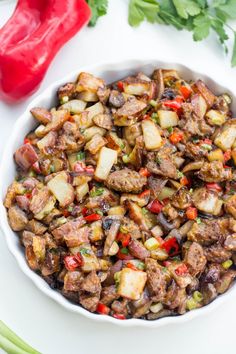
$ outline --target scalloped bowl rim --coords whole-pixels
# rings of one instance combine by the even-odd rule
[[[223,87],[207,74],[202,74],[196,71],[192,68],[178,63],[154,59],[134,60],[130,59],[121,61],[84,66],[60,79],[54,82],[46,89],[32,100],[23,113],[17,120],[13,127],[12,132],[5,147],[0,164],[0,179],[1,183],[0,188],[1,197],[0,206],[0,224],[7,243],[8,248],[15,258],[20,268],[42,292],[68,310],[72,312],[80,314],[92,320],[99,322],[112,323],[124,327],[139,327],[156,328],[171,324],[178,324],[186,322],[194,318],[207,315],[230,298],[236,293],[236,284],[233,285],[225,294],[221,295],[213,302],[199,309],[190,311],[183,315],[166,317],[151,321],[139,319],[129,319],[121,321],[110,316],[99,315],[92,313],[78,305],[72,303],[55,290],[51,289],[47,283],[38,275],[29,268],[26,262],[23,250],[19,243],[17,233],[13,232],[8,224],[6,211],[3,205],[3,200],[7,186],[13,179],[15,175],[15,169],[13,159],[8,158],[13,156],[13,152],[23,139],[25,134],[36,125],[33,121],[29,111],[32,107],[43,105],[48,107],[53,103],[58,87],[67,82],[74,81],[80,71],[85,71],[90,72],[103,78],[109,82],[121,79],[127,75],[142,70],[147,73],[151,73],[153,69],[158,67],[165,68],[174,68],[181,72],[182,75],[188,79],[193,78],[202,78],[217,94],[227,91],[233,96],[233,110],[236,111],[236,98],[232,91]],[[22,135],[18,132],[24,132]]]

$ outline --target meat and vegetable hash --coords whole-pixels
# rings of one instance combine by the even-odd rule
[[[80,305],[89,311],[112,316],[118,319],[139,318],[150,320],[184,313],[208,304],[230,287],[236,275],[236,122],[230,110],[231,97],[225,93],[217,97],[201,80],[194,82],[185,81],[175,70],[158,69],[149,77],[142,73],[127,77],[110,85],[88,73],[80,73],[76,82],[66,84],[58,90],[57,106],[48,110],[42,107],[32,108],[31,113],[39,125],[25,137],[23,145],[17,149],[14,156],[18,172],[16,180],[9,186],[5,200],[10,225],[13,230],[18,232],[20,241],[25,249],[25,256],[30,268],[42,276],[49,285],[60,292],[71,301]]]

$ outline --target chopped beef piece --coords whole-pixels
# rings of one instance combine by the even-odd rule
[[[29,143],[22,145],[15,153],[15,160],[18,165],[24,170],[28,170],[37,160],[38,162],[38,156],[33,146]]]
[[[147,258],[145,262],[146,266],[147,278],[147,286],[150,293],[154,301],[163,301],[164,298],[166,294],[166,287],[167,285],[166,280],[161,268],[158,264],[156,260],[149,258]]]
[[[185,254],[184,260],[188,267],[189,271],[191,275],[195,276],[202,272],[204,270],[206,263],[206,258],[204,254],[204,251],[201,245],[195,242],[193,242],[187,250]]]
[[[150,256],[150,252],[144,247],[142,243],[134,239],[132,239],[129,244],[128,248],[130,253],[132,256],[141,260],[146,260],[144,259]]]
[[[101,302],[106,305],[108,306],[115,300],[119,298],[119,294],[117,293],[116,286],[114,285],[109,285],[111,286],[104,287],[102,288],[101,297]]]
[[[27,214],[16,205],[15,206],[11,206],[8,211],[9,224],[14,231],[23,231],[26,226],[28,222]]]
[[[223,219],[219,219],[217,220],[203,220],[199,223],[195,222],[192,227],[190,231],[188,232],[187,236],[189,240],[194,241],[202,245],[210,245],[215,242],[219,241],[224,235],[226,230],[225,229],[225,220]]]
[[[110,174],[106,182],[106,185],[110,188],[120,192],[125,192],[129,193],[130,192],[137,193],[141,191],[143,187],[147,182],[147,179],[135,171],[133,171],[129,169],[125,169],[117,171],[116,171]]]
[[[208,262],[221,263],[231,258],[232,254],[232,253],[224,248],[218,243],[213,245],[212,245],[209,247],[205,248],[205,255]]]

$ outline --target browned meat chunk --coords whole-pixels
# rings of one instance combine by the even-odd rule
[[[108,177],[106,184],[107,186],[117,191],[124,192],[130,192],[137,193],[141,191],[143,187],[147,182],[147,178],[142,176],[137,172],[129,169],[124,169],[111,173]]]
[[[187,265],[190,273],[191,275],[195,276],[203,271],[206,265],[206,258],[204,254],[204,251],[201,245],[195,242],[193,242],[187,250],[185,254],[184,261]]]
[[[226,211],[231,214],[235,219],[236,217],[236,194],[230,197],[230,198],[226,200],[225,207]]]
[[[123,261],[119,260],[112,265],[111,266],[108,271],[107,277],[103,283],[106,287],[107,286],[115,284],[114,275],[115,273],[120,271],[122,268],[123,263],[121,262]]]
[[[166,184],[167,183],[167,179],[158,178],[151,176],[148,179],[148,186],[151,190],[151,192],[154,198],[157,198],[163,188]]]
[[[9,224],[14,231],[19,231],[23,230],[26,226],[28,222],[28,219],[24,211],[20,209],[17,205],[13,205],[15,206],[10,207],[8,211]]]
[[[215,244],[211,246],[206,248],[204,252],[208,262],[221,263],[231,258],[232,254],[232,253],[224,248],[219,244]]]
[[[64,239],[67,246],[67,247],[71,248],[72,247],[76,247],[83,243],[88,243],[89,241],[88,235],[89,235],[90,228],[86,226],[81,228],[80,228],[75,231],[69,232],[68,233],[64,235]]]
[[[44,233],[47,229],[47,227],[45,225],[38,221],[34,219],[32,219],[28,222],[27,226],[27,230],[28,230],[38,235],[44,234]]]
[[[80,304],[88,310],[92,312],[96,311],[97,306],[100,298],[101,290],[101,284],[99,278],[94,270],[87,275],[87,276],[82,283],[81,286],[79,294]]]
[[[225,228],[225,222],[222,218],[218,220],[209,220],[199,223],[194,223],[191,229],[188,233],[187,235],[189,240],[197,242],[203,245],[209,245],[217,241],[223,236],[224,236]]]
[[[128,248],[131,255],[136,258],[143,260],[148,257],[150,256],[150,252],[144,247],[142,243],[134,239],[132,239],[129,244]]]
[[[109,102],[113,107],[118,108],[122,107],[125,103],[125,100],[123,94],[118,91],[114,90],[112,90],[109,97]]]
[[[123,217],[121,220],[121,228],[131,235],[131,237],[136,239],[141,238],[141,232],[139,227],[134,221],[127,217]]]
[[[203,158],[203,157],[207,156],[208,152],[207,150],[201,147],[201,145],[195,144],[191,142],[187,142],[186,146],[186,150],[185,151],[187,156],[194,160],[198,160]]]
[[[39,107],[34,107],[36,108],[32,108],[30,111],[34,118],[36,119],[43,124],[45,124],[45,125],[51,121],[52,117],[51,113],[47,110],[45,108]]]
[[[113,301],[112,306],[111,304],[111,309],[116,313],[125,315],[126,317],[128,313],[128,307],[127,309],[128,300],[126,299],[121,300],[123,301],[116,301],[118,300]]]
[[[38,162],[38,156],[33,146],[29,143],[23,145],[15,151],[15,160],[18,165],[24,170],[28,170],[37,160]]]
[[[79,291],[81,287],[81,281],[83,280],[83,276],[81,272],[79,271],[71,271],[67,272],[64,278],[64,290],[67,291]]]
[[[75,91],[75,84],[73,83],[68,83],[63,86],[62,86],[59,88],[57,93],[58,95],[59,100],[61,100],[63,97],[68,96],[66,97],[71,98],[73,95]]]
[[[171,309],[172,309],[180,308],[182,313],[183,310],[183,307],[185,307],[186,297],[186,291],[183,287],[182,289],[178,287],[174,280],[173,280],[168,288],[163,302]]]
[[[101,294],[101,302],[106,305],[108,306],[115,300],[119,298],[119,294],[117,294],[116,287],[115,285],[110,285],[112,286],[103,287]]]
[[[218,294],[222,294],[227,291],[230,286],[235,278],[236,276],[236,271],[234,270],[228,270],[226,273],[221,276],[219,280],[215,283],[215,287]]]
[[[163,301],[166,294],[166,285],[167,287],[165,276],[162,272],[161,268],[158,264],[154,259],[148,258],[145,262],[146,266],[147,280],[147,286],[150,293],[154,301]]]
[[[29,200],[27,197],[28,196],[22,195],[18,195],[20,196],[16,196],[16,202],[17,204],[22,210],[27,211],[29,210],[30,201]]]
[[[98,97],[101,102],[105,104],[107,101],[109,97],[110,91],[110,89],[105,86],[100,87],[102,86],[98,87],[97,94]]]
[[[214,285],[210,283],[206,283],[202,285],[201,291],[203,295],[203,301],[204,305],[206,305],[213,301],[217,296],[217,292]]]
[[[223,163],[219,161],[215,161],[211,162],[205,162],[202,167],[198,173],[198,177],[204,181],[209,182],[221,182],[229,180],[232,178],[232,172],[230,168],[225,168],[223,167]]]
[[[79,231],[80,227],[84,225],[86,223],[82,216],[77,218],[71,221],[69,221],[61,226],[53,230],[52,233],[58,243],[63,243],[65,235],[68,239],[71,235],[72,238],[77,236],[79,233],[79,237],[80,237],[80,233]]]
[[[169,158],[161,158],[160,160],[159,167],[161,172],[160,174],[166,177],[173,178],[173,179],[177,179],[178,177],[178,172],[176,167],[173,161]]]

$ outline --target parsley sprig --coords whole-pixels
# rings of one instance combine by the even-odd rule
[[[212,30],[216,35],[219,41],[222,45],[226,53],[228,53],[228,47],[226,43],[229,38],[228,32],[232,32],[234,37],[234,42],[231,62],[232,66],[236,66],[236,30],[229,25],[229,20],[236,19],[236,0],[151,0],[129,0],[129,11],[128,20],[130,25],[134,27],[138,26],[145,20],[151,23],[156,23],[173,26],[180,31],[184,29],[192,32],[194,41],[200,41],[208,37]],[[107,13],[108,5],[108,0],[86,0],[92,11],[92,16],[88,26],[95,26],[99,17],[103,16]]]

